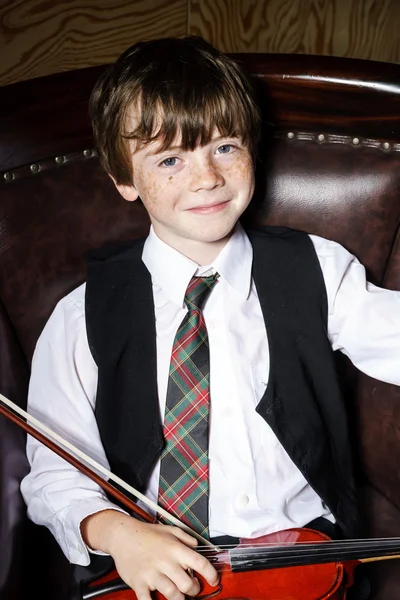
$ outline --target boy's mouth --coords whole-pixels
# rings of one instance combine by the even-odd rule
[[[226,200],[227,201],[222,201],[216,202],[209,204],[199,205],[188,210],[192,212],[203,214],[213,213],[218,212],[221,210],[223,210],[230,201]]]

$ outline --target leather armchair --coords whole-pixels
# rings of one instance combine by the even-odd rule
[[[265,116],[265,129],[262,148],[257,167],[257,191],[245,218],[248,222],[288,226],[336,240],[354,253],[367,268],[369,279],[376,284],[400,291],[400,66],[369,61],[307,56],[252,54],[235,56],[255,75]],[[25,408],[30,359],[38,336],[57,301],[85,279],[83,253],[90,248],[146,235],[150,222],[139,203],[124,202],[98,164],[87,116],[87,102],[92,86],[105,67],[95,67],[13,84],[0,90],[0,391]],[[378,382],[357,371],[343,356],[338,356],[338,365],[348,402],[360,487],[360,496],[365,508],[370,536],[400,536],[400,388]],[[0,415],[0,600],[25,600],[33,594],[47,600],[66,599],[70,566],[47,531],[28,522],[18,484],[27,469],[23,432]],[[391,600],[400,597],[400,570],[398,561],[385,561],[371,567],[374,600]]]

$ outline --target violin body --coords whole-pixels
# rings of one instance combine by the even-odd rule
[[[207,600],[211,598],[220,600],[345,600],[347,588],[353,584],[353,572],[359,561],[335,562],[297,566],[270,568],[259,570],[246,570],[238,572],[232,569],[227,551],[216,553],[212,551],[205,554],[215,566],[220,575],[220,584],[216,587],[212,587],[200,577],[201,590],[196,600]],[[291,544],[296,545],[305,542],[322,543],[330,539],[323,534],[309,529],[289,529],[251,540],[242,539],[235,550],[247,552],[250,546],[256,547],[261,544],[277,546]],[[137,600],[133,590],[125,589],[112,591],[109,586],[107,593],[92,595],[97,586],[99,593],[103,584],[120,581],[115,570],[107,575],[88,584],[81,598],[107,600]],[[166,600],[161,594],[155,592],[152,597],[156,600]]]

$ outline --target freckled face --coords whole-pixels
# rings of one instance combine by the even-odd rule
[[[156,141],[132,153],[133,177],[133,186],[117,186],[123,197],[128,200],[134,200],[139,196],[148,212],[155,231],[162,240],[183,253],[190,244],[215,244],[221,249],[229,237],[238,219],[250,202],[254,188],[254,175],[252,159],[249,151],[238,138],[223,138],[216,132],[211,142],[205,146],[196,148],[192,151],[183,151],[178,145],[162,153],[158,152],[159,145]]]

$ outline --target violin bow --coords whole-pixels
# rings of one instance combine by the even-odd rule
[[[137,498],[150,508],[170,522],[197,539],[199,543],[217,552],[219,549],[192,529],[117,476],[91,457],[34,417],[22,409],[16,404],[0,393],[0,413],[24,430],[33,437],[90,478],[107,492],[144,520],[148,522],[154,522],[153,517],[141,508],[132,500],[94,471],[93,469],[101,473],[109,480],[117,484],[123,489]],[[79,459],[72,455],[75,454]]]

